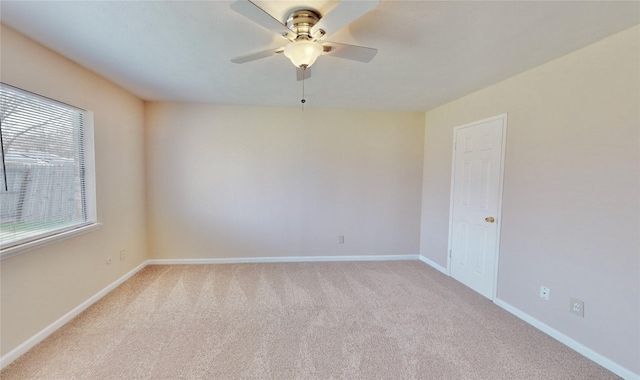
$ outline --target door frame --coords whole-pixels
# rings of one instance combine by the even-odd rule
[[[497,292],[499,265],[499,255],[501,244],[502,208],[505,158],[507,130],[507,124],[508,114],[504,113],[491,117],[458,126],[453,128],[452,161],[451,173],[450,196],[449,222],[448,237],[447,268],[447,275],[451,278],[451,256],[452,246],[453,224],[454,193],[456,161],[456,150],[457,134],[459,130],[471,127],[488,122],[498,120],[502,121],[502,130],[501,155],[499,172],[498,201],[496,237],[495,268],[493,275],[493,289],[491,301],[494,301],[497,297]]]

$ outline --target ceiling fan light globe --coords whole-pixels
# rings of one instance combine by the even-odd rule
[[[287,45],[284,50],[284,55],[291,60],[294,65],[299,68],[304,67],[311,67],[323,50],[322,46],[318,43],[309,40],[293,41]]]

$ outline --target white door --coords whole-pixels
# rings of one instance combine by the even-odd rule
[[[497,265],[499,242],[501,194],[503,170],[504,141],[506,126],[506,114],[454,128],[454,151],[452,181],[452,199],[451,208],[449,269],[452,277],[490,299],[494,300],[497,275]]]

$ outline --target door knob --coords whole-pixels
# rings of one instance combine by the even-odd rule
[[[486,216],[485,221],[489,223],[494,223],[495,221],[494,217],[487,217]]]

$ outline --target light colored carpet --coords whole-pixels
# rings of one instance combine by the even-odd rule
[[[310,379],[614,379],[615,375],[523,322],[465,287],[418,261],[307,263],[148,266],[9,366],[0,375],[3,380],[21,379]]]

